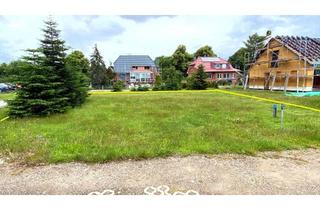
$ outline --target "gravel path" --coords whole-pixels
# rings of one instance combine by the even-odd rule
[[[320,150],[310,149],[280,152],[269,152],[261,153],[256,156],[233,155],[228,154],[211,156],[199,155],[184,157],[175,157],[137,161],[110,162],[105,164],[92,164],[74,163],[29,167],[18,166],[12,163],[6,163],[0,160],[0,194],[87,194],[94,191],[102,191],[108,189],[115,190],[116,194],[143,194],[143,190],[149,186],[168,185],[171,191],[180,191],[195,190],[202,194],[320,194]]]

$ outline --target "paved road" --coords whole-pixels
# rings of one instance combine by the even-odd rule
[[[217,155],[213,156],[197,155],[185,157],[175,157],[137,161],[133,160],[100,164],[92,164],[74,163],[29,167],[18,166],[12,163],[8,164],[0,161],[0,194],[87,194],[94,191],[102,191],[108,189],[114,190],[118,194],[143,194],[143,190],[148,186],[168,185],[172,192],[179,191],[195,190],[202,194],[320,194],[320,150],[308,149],[308,150],[260,153],[256,156],[234,155]]]

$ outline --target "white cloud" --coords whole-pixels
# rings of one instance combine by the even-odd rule
[[[123,33],[108,40],[100,40],[98,43],[99,48],[104,52],[105,58],[113,60],[120,54],[147,54],[154,58],[155,56],[172,54],[173,52],[179,44],[185,44],[189,52],[193,52],[202,45],[210,44],[217,53],[223,52],[223,46],[227,45],[228,35],[233,29],[236,18],[232,16],[228,17],[209,16],[205,17],[193,16],[179,16],[175,17],[163,17],[155,19],[151,19],[142,23],[133,22],[129,22],[124,21],[120,23],[127,29]]]
[[[96,42],[107,63],[112,62],[121,54],[147,54],[154,58],[161,55],[171,55],[179,44],[185,44],[189,52],[193,52],[202,45],[210,45],[217,54],[222,57],[227,58],[241,46],[243,41],[251,34],[256,32],[263,34],[270,29],[273,31],[273,35],[300,35],[319,36],[320,31],[318,26],[319,16],[203,16],[161,16],[157,17],[153,16],[126,17],[116,16],[59,16],[54,18],[59,22],[59,27],[62,31],[62,36],[66,41],[68,46],[72,46],[73,49],[81,49],[88,57],[92,52],[92,47]],[[0,19],[0,62],[17,59],[24,54],[23,49],[32,48],[37,47],[42,36],[41,28],[46,17],[42,16],[2,16]],[[309,23],[306,28],[305,22]]]

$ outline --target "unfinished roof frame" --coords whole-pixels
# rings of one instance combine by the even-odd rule
[[[289,41],[289,37],[284,37],[283,40],[279,39],[276,37],[268,40],[266,45],[262,48],[258,48],[259,43],[256,43],[255,47],[255,51],[253,54],[247,53],[245,55],[245,59],[244,72],[249,65],[249,72],[251,66],[254,65],[268,64],[268,78],[260,77],[250,77],[253,79],[254,87],[256,79],[265,79],[267,84],[269,84],[272,78],[272,83],[270,89],[268,86],[269,91],[273,91],[276,78],[278,77],[286,79],[283,85],[283,89],[286,94],[289,77],[296,77],[297,80],[296,87],[297,92],[299,92],[300,77],[303,81],[301,89],[305,91],[306,85],[306,79],[311,77],[313,82],[314,77],[320,75],[307,75],[307,69],[314,69],[315,63],[312,68],[307,66],[307,63],[313,63],[313,61],[307,57],[308,53],[308,46],[310,41],[313,41],[308,38],[304,38],[304,47],[300,40],[299,45],[298,51],[289,46]],[[271,64],[275,62],[277,66],[282,63],[287,63],[299,60],[297,68],[292,69],[288,70],[291,72],[295,70],[296,74],[280,73],[273,73],[278,68],[273,68]],[[283,57],[276,60],[272,60],[275,50],[280,48],[288,50],[287,51],[286,55],[288,55],[289,50],[295,53],[298,57]],[[258,61],[259,55],[265,51],[267,52],[267,59]],[[244,89],[247,89],[248,83],[248,79],[249,75],[247,71],[245,75],[246,75]],[[272,39],[276,40],[279,44],[271,46],[270,44]],[[304,61],[302,66],[300,61]]]

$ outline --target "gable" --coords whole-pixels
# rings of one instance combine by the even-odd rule
[[[264,49],[257,53],[256,57],[257,61],[261,55],[265,52],[269,44],[269,50],[274,50],[276,49],[271,49],[275,47],[275,46],[284,47],[288,50],[295,54],[299,59],[299,55],[300,56],[302,60],[306,60],[309,64],[319,63],[320,59],[320,39],[318,38],[301,37],[285,36],[277,36],[273,38],[266,44]]]
[[[154,61],[147,55],[120,55],[114,63],[114,66],[115,72],[120,73],[127,73],[131,71],[133,65],[134,66],[151,66],[149,67],[154,68],[156,67]]]

